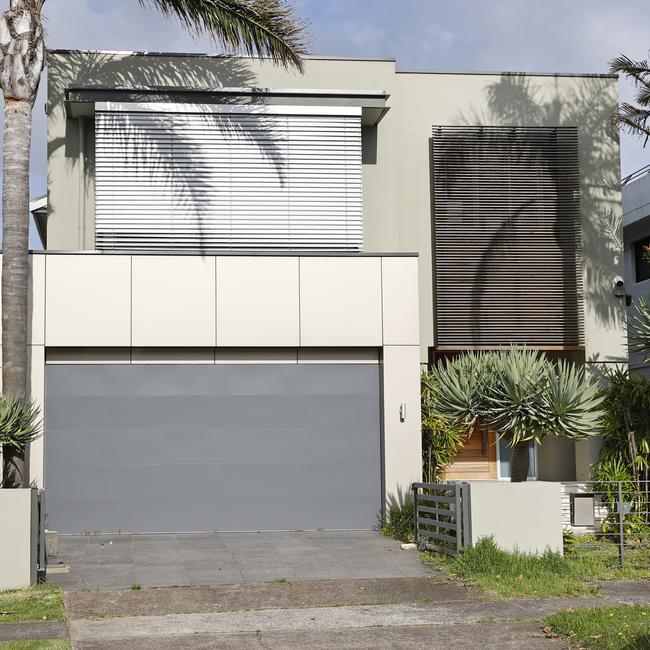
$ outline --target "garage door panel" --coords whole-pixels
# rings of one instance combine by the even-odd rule
[[[55,511],[48,500],[48,525],[59,526],[51,517],[84,521],[80,528],[73,530],[57,528],[60,532],[115,531],[142,531],[143,521],[147,523],[147,530],[161,532],[215,530],[241,530],[311,528],[359,528],[359,514],[364,513],[366,527],[374,526],[379,508],[376,491],[363,486],[351,493],[346,481],[348,469],[340,464],[318,464],[306,466],[266,465],[244,482],[241,477],[246,467],[235,464],[217,467],[221,486],[216,492],[211,468],[204,466],[187,466],[182,471],[176,466],[133,466],[115,471],[116,467],[96,467],[80,468],[75,474],[76,480],[94,484],[93,498],[76,490],[69,480],[67,489],[57,490]],[[278,472],[287,480],[277,484]],[[345,507],[332,508],[333,502]]]
[[[362,462],[368,453],[367,438],[377,431],[352,427],[344,430],[325,427],[300,429],[268,428],[263,430],[249,429],[193,430],[191,444],[187,444],[185,433],[174,430],[145,430],[103,429],[101,437],[88,430],[48,430],[48,435],[59,442],[48,449],[48,462],[50,466],[65,468],[71,471],[87,463],[91,456],[96,466],[139,464],[138,456],[146,454],[147,464],[169,464],[171,453],[175,463],[207,463],[210,457],[214,464],[240,463],[251,465],[251,472],[256,464],[271,462],[299,462],[304,464],[309,457],[316,458],[323,462]],[[74,456],[68,451],[75,448]]]
[[[355,427],[368,423],[369,419],[376,416],[378,397],[321,396],[293,397],[281,396],[246,396],[218,397],[170,396],[166,397],[145,395],[136,400],[131,396],[86,396],[79,398],[50,397],[48,417],[67,429],[103,430],[107,427],[118,428],[158,429],[162,426],[184,432],[189,425],[193,428],[209,428],[213,426],[232,428],[268,428],[272,422],[274,427],[298,428],[304,426],[307,418],[317,425],[329,423]]]
[[[198,516],[203,522],[209,517],[217,518],[224,508],[232,508],[232,502],[195,501],[189,506],[181,499],[164,501],[158,500],[149,502],[128,500],[99,504],[104,514],[100,524],[97,518],[97,504],[90,502],[76,503],[78,502],[62,503],[59,512],[60,518],[68,520],[80,519],[89,522],[96,521],[98,525],[90,525],[78,532],[82,533],[95,532],[108,533],[138,531],[142,523],[141,511],[148,511],[148,521],[155,522],[156,532],[176,532],[180,530],[225,531],[278,530],[278,518],[273,509],[273,503],[262,503],[262,509],[259,501],[239,504],[240,508],[232,511],[229,527],[195,529]],[[300,529],[358,529],[358,519],[354,513],[367,507],[367,503],[352,501],[349,509],[341,512],[333,519],[326,498],[296,500],[290,505],[296,518],[304,522]],[[250,512],[256,512],[256,527],[250,528]],[[120,522],[118,526],[112,525],[108,522]]]
[[[253,466],[247,463],[214,464],[202,463],[172,464],[89,465],[63,470],[53,470],[49,479],[57,486],[55,498],[70,501],[84,501],[109,502],[113,500],[149,500],[185,498],[189,502],[208,497],[213,501],[220,494],[229,494],[238,499],[248,495],[266,499],[294,498],[298,492],[304,497],[314,496],[341,497],[369,494],[376,498],[377,491],[360,484],[350,496],[350,471],[370,473],[374,468],[372,463],[336,462],[318,462],[307,464],[282,462]],[[92,487],[92,491],[77,489],[81,483]]]
[[[219,369],[225,371],[217,374],[212,365],[154,365],[157,370],[168,369],[160,374],[143,371],[140,365],[123,364],[105,366],[111,369],[109,373],[99,374],[96,370],[98,366],[90,364],[78,365],[65,365],[75,368],[74,374],[80,380],[75,383],[75,396],[113,396],[122,397],[126,394],[134,394],[156,396],[185,396],[192,397],[206,395],[254,396],[271,395],[356,395],[379,396],[379,384],[374,382],[377,372],[377,364],[324,364],[317,364],[317,373],[310,364],[309,371],[301,369],[297,373],[293,364],[249,364],[239,365],[219,364]],[[50,388],[50,394],[54,397],[66,397],[70,395],[65,384],[58,386],[53,384]],[[341,372],[343,368],[350,368],[354,365],[354,373]]]
[[[63,532],[108,531],[141,532],[315,528],[369,528],[374,526],[381,501],[379,389],[379,366],[346,364],[326,365],[268,365],[162,366],[136,365],[69,365],[46,367],[46,485],[48,492],[48,526]]]

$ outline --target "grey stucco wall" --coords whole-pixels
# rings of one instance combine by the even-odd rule
[[[49,118],[48,122],[49,192],[48,247],[60,250],[90,249],[94,248],[93,121],[87,120],[81,137],[77,120],[65,119],[63,92],[70,84],[100,84],[112,86],[162,86],[303,88],[377,90],[389,92],[388,112],[376,127],[364,129],[364,249],[371,252],[408,251],[419,252],[421,360],[426,362],[428,348],[434,344],[433,286],[431,236],[430,141],[432,125],[457,124],[575,126],[579,128],[585,299],[585,354],[588,365],[597,373],[605,365],[627,362],[624,302],[612,294],[613,277],[623,274],[618,144],[608,128],[609,118],[617,103],[617,83],[614,78],[594,77],[476,74],[396,73],[393,61],[372,61],[309,59],[303,76],[253,60],[202,57],[156,56],[72,52],[51,54],[49,61],[48,84]],[[79,156],[79,142],[85,140],[85,156]],[[79,170],[85,169],[83,182]]]

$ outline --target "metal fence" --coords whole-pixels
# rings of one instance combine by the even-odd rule
[[[650,480],[598,481],[582,483],[564,483],[566,505],[564,526],[565,530],[564,549],[567,556],[582,556],[600,559],[610,566],[645,568],[650,567]]]
[[[414,507],[414,536],[417,543],[422,543],[424,547],[454,556],[458,555],[462,549],[469,545],[469,485],[462,483],[436,484],[431,483],[412,483]]]

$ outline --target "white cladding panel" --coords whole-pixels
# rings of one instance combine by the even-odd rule
[[[175,112],[136,110],[117,105],[113,110],[98,110],[96,114],[96,245],[98,249],[162,250],[177,249],[289,250],[354,251],[362,249],[362,186],[360,109],[322,108],[322,115],[311,106],[309,113],[296,114],[296,107],[271,107],[266,111],[237,113],[232,105],[193,113],[186,108]]]

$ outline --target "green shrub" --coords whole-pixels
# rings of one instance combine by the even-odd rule
[[[386,509],[386,514],[384,518],[380,520],[380,526],[382,534],[400,541],[410,543],[414,541],[414,505],[411,493],[402,494],[400,491],[396,496],[389,497]]]
[[[650,381],[645,377],[637,375],[630,375],[628,371],[619,368],[605,373],[607,383],[602,393],[606,404],[603,431],[603,444],[601,448],[597,470],[600,480],[650,480]]]
[[[608,512],[606,519],[601,528],[603,533],[618,535],[619,528],[618,501],[618,482],[620,482],[623,502],[630,505],[630,512],[624,516],[624,535],[627,540],[642,540],[650,534],[650,526],[648,520],[648,497],[644,490],[640,490],[633,474],[632,467],[622,459],[606,454],[601,454],[601,459],[593,466],[591,487],[599,494]]]
[[[466,441],[467,437],[462,428],[453,426],[449,421],[441,417],[437,409],[433,394],[432,387],[436,382],[436,374],[430,371],[421,373],[421,408],[423,481],[433,483],[439,483],[445,480],[445,473]]]

